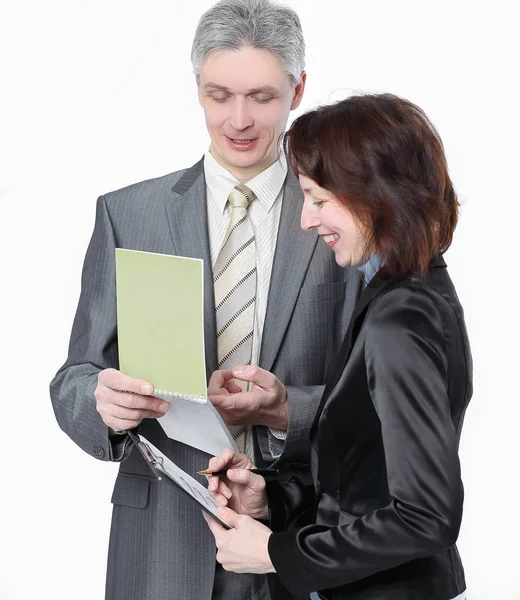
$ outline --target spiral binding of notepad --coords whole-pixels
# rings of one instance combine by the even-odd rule
[[[154,388],[154,395],[162,399],[173,398],[186,400],[197,403],[201,404],[205,404],[208,400],[203,396],[192,394],[184,394],[180,392],[176,391],[171,391]]]

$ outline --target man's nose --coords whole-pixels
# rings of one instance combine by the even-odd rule
[[[316,215],[312,214],[312,212],[304,205],[301,215],[301,227],[304,231],[308,231],[314,228],[319,226],[320,222]]]
[[[233,129],[240,131],[244,130],[253,125],[254,121],[250,110],[247,98],[241,97],[237,97],[234,103],[232,111],[229,118],[229,122]]]

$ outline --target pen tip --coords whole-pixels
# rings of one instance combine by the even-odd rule
[[[207,470],[201,470],[203,471],[199,471],[198,474],[203,475],[210,475],[211,473],[211,471]]]

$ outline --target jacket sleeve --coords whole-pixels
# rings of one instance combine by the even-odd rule
[[[281,457],[284,462],[292,461],[298,464],[308,462],[310,447],[309,433],[325,387],[324,385],[298,387],[294,386],[286,386],[288,407],[288,427],[286,432],[274,432],[269,427],[259,426],[257,430],[258,440],[263,460],[272,461]]]
[[[116,240],[104,197],[100,197],[97,203],[96,220],[93,234],[85,258],[82,275],[81,293],[70,340],[68,358],[49,385],[54,412],[61,429],[86,452],[101,460],[119,460],[123,458],[129,439],[127,435],[111,437],[97,410],[94,394],[97,384],[97,378],[100,371],[107,368],[118,368],[118,357],[116,329],[115,252]]]
[[[334,588],[450,547],[455,543],[461,522],[463,494],[457,448],[457,436],[451,417],[447,385],[447,356],[445,335],[439,303],[444,301],[436,293],[419,286],[415,289],[395,288],[375,300],[364,323],[366,372],[370,395],[381,424],[389,490],[391,501],[385,506],[337,526],[312,525],[271,535],[268,548],[274,566],[283,584],[293,593],[306,593],[318,589]]]
[[[269,511],[269,527],[274,531],[285,531],[289,528],[294,528],[301,527],[312,522],[315,495],[313,486],[304,484],[297,477],[293,477],[288,481],[267,481],[266,488]]]

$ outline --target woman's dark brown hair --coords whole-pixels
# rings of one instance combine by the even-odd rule
[[[403,276],[412,270],[424,276],[432,258],[446,250],[451,243],[458,216],[458,202],[448,171],[442,142],[437,132],[422,110],[408,101],[389,94],[354,96],[329,106],[320,107],[297,118],[286,134],[284,144],[293,171],[309,178],[333,194],[368,231],[367,256],[376,249],[380,253],[385,276],[392,278]]]

